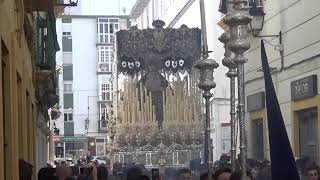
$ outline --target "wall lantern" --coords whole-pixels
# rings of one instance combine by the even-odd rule
[[[251,22],[250,23],[250,31],[252,32],[253,36],[257,37],[262,29],[263,29],[264,21],[265,14],[263,10],[263,6],[259,6],[257,0],[251,0],[250,4],[250,8],[249,13],[252,17],[253,18]]]

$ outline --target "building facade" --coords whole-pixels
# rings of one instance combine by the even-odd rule
[[[47,139],[48,133],[48,119],[49,121],[48,109],[54,106],[58,101],[56,93],[55,78],[55,54],[59,47],[56,40],[55,31],[55,7],[48,5],[43,6],[30,1],[14,0],[2,0],[0,3],[0,36],[1,42],[0,46],[1,66],[1,79],[0,112],[0,158],[0,179],[6,179],[19,180],[19,167],[23,161],[32,166],[34,170],[32,179],[35,179],[35,172],[41,167],[46,165],[48,154],[47,155],[48,143]],[[45,29],[46,34],[42,34],[38,32]],[[42,22],[42,26],[38,25]]]
[[[115,33],[121,29],[126,29],[128,25],[128,16],[92,16],[70,15],[65,15],[57,19],[57,28],[58,40],[62,45],[61,51],[57,53],[57,63],[61,67],[62,72],[59,77],[60,93],[60,104],[62,111],[62,116],[56,123],[59,133],[56,137],[56,157],[77,157],[87,155],[89,151],[91,155],[106,156],[106,151],[105,147],[107,136],[107,126],[109,118],[108,116],[112,109],[112,98],[113,86],[112,81],[113,63],[113,53],[115,37]]]
[[[227,151],[222,144],[225,143],[230,144],[230,136],[224,137],[223,132],[219,130],[223,126],[226,130],[230,131],[230,125],[229,127],[230,119],[229,114],[230,110],[229,105],[229,81],[225,74],[229,70],[222,65],[222,60],[224,52],[223,44],[217,40],[223,31],[217,24],[221,19],[222,15],[218,11],[219,5],[219,1],[205,0],[206,24],[209,50],[214,52],[209,54],[209,58],[211,58],[218,62],[220,66],[215,70],[214,75],[217,86],[213,91],[214,95],[210,103],[211,109],[211,135],[213,146],[212,153],[213,151],[213,160],[217,160],[223,154]],[[152,28],[152,21],[158,19],[162,20],[166,23],[164,27],[173,28],[178,28],[185,23],[189,28],[196,27],[201,28],[200,9],[199,0],[138,0],[130,13],[132,25],[137,25],[138,29]]]
[[[279,52],[282,46],[279,46],[279,38],[264,38],[269,64],[272,70],[272,76],[287,131],[295,157],[300,158],[308,157],[319,164],[320,145],[320,135],[318,131],[320,124],[320,96],[319,77],[320,73],[319,48],[319,41],[320,37],[317,31],[320,19],[319,12],[316,8],[320,2],[313,0],[307,2],[303,0],[297,0],[283,1],[272,0],[268,1],[261,1],[260,4],[266,14],[262,30],[259,35],[273,35],[282,32],[283,58]],[[260,58],[260,42],[261,38],[251,36],[251,48],[247,53],[248,61],[245,72],[247,109],[246,117],[248,136],[248,154],[250,158],[265,159],[269,159],[268,131],[265,104],[265,90]],[[298,11],[303,13],[296,14]]]

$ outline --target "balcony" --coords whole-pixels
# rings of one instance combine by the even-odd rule
[[[106,120],[100,120],[99,123],[98,132],[105,133],[107,132],[107,127],[108,121]]]
[[[55,17],[52,12],[45,12],[40,14],[36,17],[37,33],[35,39],[30,41],[29,45],[30,44],[34,46],[28,46],[34,49],[35,57],[35,71],[34,69],[35,77],[35,82],[37,89],[36,96],[39,102],[39,110],[44,116],[46,120],[50,119],[48,115],[48,109],[58,104],[59,100],[58,91],[58,79],[56,61],[56,53],[60,48],[56,36]],[[35,45],[34,40],[38,42]],[[56,118],[59,116],[53,116]]]

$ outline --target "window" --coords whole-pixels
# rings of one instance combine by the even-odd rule
[[[114,157],[114,162],[119,162],[124,163],[124,154],[115,154]]]
[[[107,129],[108,115],[108,109],[106,104],[100,104],[100,114],[99,129],[101,130],[105,130]]]
[[[112,90],[111,85],[112,84],[103,84],[101,85],[102,97],[102,101],[111,101]]]
[[[152,154],[150,153],[146,153],[146,165],[152,165]]]
[[[72,52],[72,36],[70,35],[63,35],[62,40],[62,51],[65,52]],[[63,32],[67,34],[69,32]],[[69,33],[71,34],[70,31]]]
[[[67,136],[74,136],[74,122],[72,121],[67,121],[65,122],[64,123],[64,135]]]
[[[179,152],[173,152],[173,165],[179,165]]]
[[[108,120],[108,116],[107,118],[108,114],[108,109],[106,104],[100,104],[100,120]]]
[[[114,37],[110,37],[113,36],[119,29],[119,20],[117,19],[99,18],[98,21],[97,26],[98,38],[98,42],[101,43],[113,43],[114,41]]]
[[[98,57],[99,67],[99,71],[104,72],[112,72],[112,54],[113,48],[110,46],[99,46],[98,51]]]
[[[72,93],[72,83],[66,83],[65,81],[63,88],[64,86],[63,92],[66,93]]]
[[[69,121],[73,121],[73,113],[64,113],[64,120],[65,122]]]
[[[102,157],[97,157],[98,160],[106,160],[105,153],[105,140],[103,139],[96,139],[96,155],[99,156],[104,156]]]

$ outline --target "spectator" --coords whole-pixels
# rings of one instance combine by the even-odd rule
[[[149,177],[145,175],[141,175],[139,179],[140,180],[150,180],[150,178]]]
[[[210,173],[207,172],[205,173],[204,173],[200,176],[200,180],[209,180],[209,176],[207,175]],[[214,177],[211,173],[212,179],[214,179]]]
[[[241,180],[241,172],[239,171],[232,173],[229,179],[227,180]],[[248,170],[245,178],[245,180],[253,180],[253,179],[250,172]]]
[[[65,179],[71,176],[71,170],[67,164],[62,164],[62,165],[57,167],[56,170],[56,176],[57,176],[59,180],[67,180]]]
[[[319,176],[319,168],[314,162],[312,165],[307,168],[306,169],[305,173],[306,177],[306,180],[318,180],[320,179]]]
[[[220,169],[215,172],[214,177],[215,180],[229,180],[229,179],[231,175],[231,169],[227,168],[222,168],[224,169]]]
[[[258,180],[269,180],[273,179],[271,177],[271,166],[268,165],[262,169],[258,174],[256,178]]]
[[[178,180],[192,180],[192,178],[191,171],[188,169],[182,169],[178,171]]]
[[[127,170],[126,177],[127,175],[127,180],[138,180],[141,178],[139,177],[143,175],[143,174],[141,169],[137,167],[131,167],[131,168]]]
[[[107,180],[108,178],[108,172],[107,168],[103,166],[99,166],[97,169],[98,172],[97,177],[98,180]]]
[[[22,159],[19,159],[19,174],[20,180],[31,180],[32,176],[32,172],[33,166],[29,163]]]
[[[58,180],[58,178],[54,175],[55,173],[55,169],[53,168],[45,167],[47,168],[43,168],[39,170],[38,175],[38,180]]]

